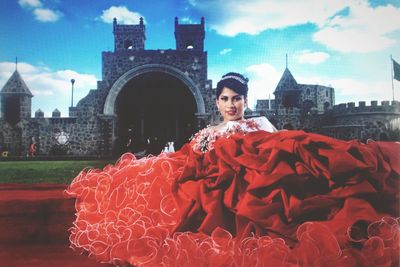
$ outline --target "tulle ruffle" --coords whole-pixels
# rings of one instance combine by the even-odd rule
[[[170,188],[171,183],[180,175],[183,165],[178,158],[170,158],[163,154],[156,157],[149,157],[138,160],[131,154],[127,153],[121,157],[115,166],[109,165],[102,170],[93,170],[83,171],[74,180],[65,193],[77,199],[76,203],[77,217],[71,230],[70,241],[73,247],[82,249],[95,256],[97,260],[103,262],[128,261],[132,263],[141,262],[150,255],[141,255],[144,251],[142,244],[157,238],[161,240],[166,238],[177,223],[177,211]]]
[[[241,239],[235,238],[227,231],[221,228],[216,228],[211,235],[190,232],[176,233],[160,242],[158,239],[142,240],[137,247],[131,247],[131,249],[140,249],[141,258],[131,258],[130,264],[137,266],[186,266],[190,267],[201,266],[269,266],[273,267],[278,266],[329,267],[340,266],[344,267],[365,266],[399,266],[399,231],[400,227],[399,220],[388,217],[369,225],[375,230],[364,240],[359,242],[358,249],[350,247],[341,249],[333,233],[323,223],[309,222],[300,225],[297,231],[298,244],[292,248],[287,245],[283,239],[266,236],[257,237],[252,236]]]

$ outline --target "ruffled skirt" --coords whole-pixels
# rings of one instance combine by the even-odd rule
[[[393,142],[376,142],[365,144],[354,141],[347,142],[301,131],[288,131],[273,133],[258,131],[243,136],[239,134],[217,140],[212,151],[204,153],[195,152],[188,143],[180,150],[174,153],[137,159],[131,154],[124,154],[115,165],[110,165],[101,170],[83,170],[66,191],[68,196],[76,198],[76,220],[71,229],[70,240],[73,248],[86,252],[100,262],[107,262],[119,265],[129,264],[136,266],[399,266],[400,233],[399,206],[400,144]]]

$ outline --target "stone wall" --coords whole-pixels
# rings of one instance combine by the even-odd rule
[[[105,144],[103,139],[109,140],[109,136],[104,136],[102,130],[104,127],[102,117],[104,102],[107,95],[107,91],[98,89],[96,90],[91,90],[87,96],[79,101],[76,107],[76,124],[77,126],[71,134],[71,140],[74,140],[70,147],[73,154],[86,155],[93,155],[98,154],[100,150],[104,152],[104,146],[112,147],[112,142]],[[112,135],[111,131],[108,135]]]
[[[365,140],[369,138],[376,140],[395,140],[399,141],[400,125],[400,102],[396,101],[388,102],[390,101],[382,101],[380,106],[377,101],[371,101],[371,105],[366,105],[366,102],[360,101],[357,106],[352,102],[345,104],[340,104],[336,106],[328,113],[326,115],[331,120],[330,124],[323,127],[322,132],[337,138],[344,139],[354,139]]]
[[[271,109],[270,104],[272,104],[272,100],[264,99],[261,99],[257,100],[255,109],[258,111],[263,111]]]
[[[39,115],[39,111],[36,118],[22,119],[20,122],[13,126],[3,120],[0,119],[0,127],[2,130],[0,137],[0,151],[8,150],[10,155],[19,156],[25,156],[33,136],[37,144],[37,154],[44,155],[64,154],[71,155],[110,155],[112,150],[112,130],[109,129],[112,123],[101,115],[106,95],[105,90],[91,90],[88,95],[79,101],[77,106],[72,109],[74,116],[68,117],[61,117],[55,112],[53,117],[47,119]],[[60,144],[57,138],[61,134],[67,139],[65,144]],[[99,83],[100,87],[103,83]]]
[[[56,149],[59,144],[56,138],[57,134],[63,132],[68,134],[70,139],[73,134],[77,132],[76,118],[32,118],[22,120],[17,124],[13,126],[4,121],[0,121],[0,126],[3,131],[0,137],[0,143],[1,151],[8,150],[11,156],[25,156],[28,152],[29,147],[34,137],[37,147],[37,155],[51,155],[55,153]],[[71,149],[65,147],[65,153],[72,154],[74,153],[71,145]]]
[[[332,108],[333,107],[335,103],[334,96],[334,88],[318,85],[299,85],[302,91],[301,95],[300,96],[300,102],[303,103],[306,101],[311,101],[318,112],[320,114],[324,113],[328,108]]]
[[[274,111],[274,117],[276,118],[277,124],[278,125],[276,125],[278,129],[287,129],[288,125],[290,127],[289,129],[300,129],[302,128],[300,117],[300,109],[296,108],[292,108],[288,109],[281,108]]]
[[[114,47],[115,51],[126,50],[144,50],[145,44],[145,27],[143,23],[143,19],[140,19],[140,25],[118,25],[115,18],[113,24],[114,42]]]
[[[333,111],[336,116],[353,114],[358,113],[365,113],[363,114],[370,113],[382,113],[392,112],[399,113],[400,111],[400,102],[398,101],[381,101],[381,105],[378,104],[378,101],[375,100],[370,102],[370,105],[366,105],[366,101],[360,101],[358,102],[358,106],[356,106],[355,102],[352,102],[340,104],[333,107]]]
[[[391,102],[383,100],[379,106],[377,101],[371,101],[371,105],[366,105],[365,101],[360,101],[357,107],[353,102],[345,104],[338,104],[321,115],[319,109],[313,109],[307,113],[302,112],[302,110],[297,108],[284,108],[268,110],[257,109],[256,113],[267,117],[279,129],[290,127],[323,134],[345,140],[357,139],[365,141],[366,139],[383,140],[400,141],[400,102],[396,101]],[[263,102],[259,101],[257,107],[264,107]]]
[[[151,64],[162,64],[173,67],[184,73],[194,81],[199,90],[204,91],[206,87],[207,75],[207,52],[189,51],[163,50],[145,50],[143,51],[130,51],[108,52],[103,52],[102,57],[102,79],[110,86],[115,83],[115,81],[128,71],[136,67]]]
[[[31,97],[30,97],[25,96],[20,98],[20,117],[23,118],[30,118],[31,116]]]

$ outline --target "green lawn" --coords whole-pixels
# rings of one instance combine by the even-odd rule
[[[98,161],[6,161],[0,162],[0,183],[70,183],[75,176],[83,169],[88,167],[91,168],[102,168],[110,163],[115,163],[112,161],[96,160]]]

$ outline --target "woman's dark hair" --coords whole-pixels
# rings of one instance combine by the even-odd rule
[[[221,80],[217,83],[216,93],[216,97],[218,98],[222,92],[223,88],[226,87],[232,90],[240,95],[242,95],[247,98],[248,90],[248,84],[247,86],[248,81],[249,80],[242,75],[238,73],[232,72],[230,72],[226,74],[222,76]]]

